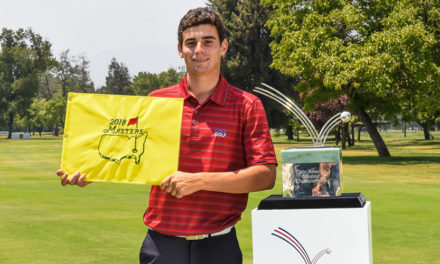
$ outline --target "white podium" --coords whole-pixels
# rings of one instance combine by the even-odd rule
[[[311,264],[373,264],[372,255],[371,212],[371,205],[363,197],[361,193],[357,194],[344,194],[340,197],[330,198],[320,198],[286,199],[276,195],[269,196],[261,202],[258,208],[252,211],[253,259],[253,264],[276,264],[280,263]]]

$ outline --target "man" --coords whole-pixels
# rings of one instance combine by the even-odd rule
[[[150,228],[140,251],[140,263],[160,263],[179,264],[242,263],[242,256],[233,226],[239,220],[246,205],[249,192],[272,188],[275,182],[276,172],[276,160],[264,109],[258,98],[230,85],[220,74],[220,60],[226,53],[228,46],[222,22],[218,14],[206,8],[191,9],[182,19],[178,31],[178,50],[180,57],[184,59],[188,71],[180,84],[154,91],[149,95],[164,97],[177,97],[184,98],[179,163],[179,171],[164,179],[160,185],[151,187],[149,205],[144,215],[144,223]],[[63,185],[69,184],[83,186],[87,185],[86,176],[76,172],[69,181],[68,175],[59,170],[58,174]]]

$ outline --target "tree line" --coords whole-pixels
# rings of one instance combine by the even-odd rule
[[[222,63],[222,73],[231,84],[250,92],[262,82],[270,84],[295,101],[304,109],[318,128],[331,116],[342,110],[350,110],[357,120],[357,124],[365,127],[373,141],[380,156],[390,156],[389,152],[376,126],[377,121],[385,120],[409,122],[416,121],[424,128],[426,140],[430,138],[429,131],[440,118],[440,2],[432,0],[388,0],[382,1],[350,0],[209,0],[207,5],[218,11],[224,21],[229,42],[229,49]],[[51,53],[49,43],[30,30],[16,30],[3,29],[0,38],[1,45],[0,62],[0,127],[7,127],[11,130],[14,119],[25,127],[52,127],[55,132],[63,123],[66,94],[70,91],[146,95],[152,90],[179,82],[181,78],[173,69],[157,74],[141,72],[131,78],[127,66],[113,58],[109,65],[105,85],[96,89],[88,73],[89,61],[83,56],[71,56],[68,49],[56,58]],[[289,136],[301,129],[301,124],[278,104],[262,97],[271,128],[285,128]],[[346,129],[341,133],[349,134]]]
[[[66,104],[68,92],[121,94],[130,95],[146,95],[151,91],[158,88],[168,86],[180,81],[181,76],[172,68],[159,74],[140,72],[132,78],[129,73],[128,68],[122,63],[113,58],[109,65],[105,85],[97,88],[91,79],[89,69],[90,61],[83,55],[73,56],[68,49],[60,53],[57,58],[51,53],[51,43],[30,29],[22,29],[14,30],[3,28],[0,35],[1,48],[0,53],[0,127],[8,130],[8,138],[11,138],[14,127],[19,127],[28,131],[41,132],[51,130],[56,137],[64,124]]]

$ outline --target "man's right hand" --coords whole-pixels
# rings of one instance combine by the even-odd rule
[[[93,183],[89,181],[85,181],[86,175],[87,174],[80,174],[80,172],[78,171],[74,173],[70,179],[68,179],[69,174],[65,173],[60,169],[61,170],[57,170],[56,174],[61,177],[61,185],[66,186],[67,184],[72,185],[76,185],[80,187],[84,187],[91,183]]]

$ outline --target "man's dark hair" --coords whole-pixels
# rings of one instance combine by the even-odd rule
[[[220,44],[225,38],[225,31],[223,23],[218,13],[206,7],[202,8],[193,9],[189,10],[186,14],[181,20],[178,29],[178,41],[181,47],[183,43],[183,37],[182,35],[185,30],[192,27],[204,24],[210,24],[215,26],[217,30],[219,36]]]

